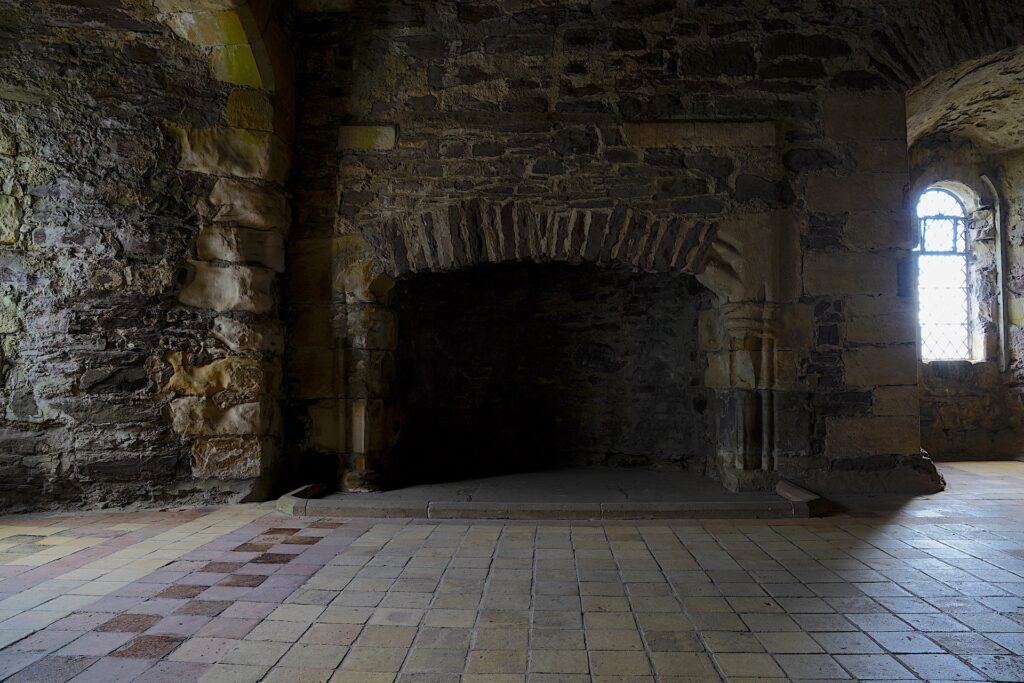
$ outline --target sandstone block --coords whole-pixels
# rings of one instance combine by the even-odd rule
[[[277,373],[255,358],[237,356],[218,359],[202,366],[192,366],[187,361],[186,355],[180,351],[166,354],[165,359],[172,367],[174,372],[164,389],[183,395],[206,396],[222,391],[229,391],[254,396],[262,394],[275,394],[278,386]]]
[[[271,270],[234,265],[224,266],[198,261],[190,261],[195,273],[193,281],[180,292],[179,299],[185,305],[219,311],[247,311],[255,313],[265,313],[271,310],[274,304],[273,291],[274,274]]]
[[[172,428],[176,433],[191,436],[257,435],[270,433],[274,428],[276,423],[274,411],[270,406],[260,402],[249,402],[222,408],[213,399],[198,397],[183,397],[171,401],[169,405]]]
[[[0,334],[12,334],[17,333],[20,329],[20,323],[18,315],[17,307],[13,299],[0,293]],[[3,354],[3,350],[0,348],[0,358]]]
[[[368,454],[380,452],[386,443],[385,428],[385,410],[383,401],[375,399],[359,399],[350,401],[351,417],[352,450],[356,454]]]
[[[884,254],[849,252],[807,252],[804,257],[803,283],[805,293],[812,296],[838,296],[850,294],[881,295],[894,296],[897,291],[897,262],[895,258]]]
[[[287,203],[283,195],[267,188],[258,187],[239,181],[221,177],[215,184],[210,196],[210,202],[218,207],[214,218],[216,222],[231,223],[250,228],[265,230],[275,229],[285,231],[290,223]]]
[[[213,225],[204,227],[197,238],[197,253],[199,258],[207,260],[220,260],[238,263],[252,263],[268,267],[278,272],[284,272],[284,256],[285,250],[282,236],[275,232],[263,231]]]
[[[396,148],[397,138],[397,128],[392,125],[349,125],[340,127],[338,141],[338,150],[343,151],[374,150],[390,150]]]
[[[334,349],[298,348],[289,351],[287,369],[290,396],[295,399],[335,398],[341,395],[341,384],[338,378],[340,361],[338,352]]]
[[[1006,300],[1009,320],[1012,324],[1020,327],[1024,327],[1024,298],[1010,293]]]
[[[225,110],[225,117],[228,124],[232,127],[264,131],[273,131],[275,115],[274,107],[267,93],[255,90],[240,89],[232,91],[229,95]]]
[[[902,211],[870,211],[851,213],[847,217],[843,232],[845,243],[853,249],[866,250],[910,249],[914,239],[914,228],[912,220]]]
[[[237,12],[229,9],[218,11],[199,11],[173,14],[168,17],[167,23],[178,36],[195,45],[205,47],[245,44],[249,42],[241,18]]]
[[[245,4],[249,0],[154,0],[154,4],[158,10],[164,13],[189,12],[212,12],[233,9]]]
[[[849,458],[885,454],[901,455],[918,453],[920,448],[920,421],[917,415],[883,417],[878,416],[829,418],[826,423],[826,455],[831,458]]]
[[[284,183],[288,170],[288,150],[284,143],[272,133],[235,128],[219,128],[187,129],[170,125],[171,130],[177,137],[180,149],[179,169],[217,176],[228,176],[269,180],[278,183]]]
[[[723,146],[771,146],[776,144],[776,133],[775,124],[768,122],[752,122],[675,121],[671,122],[639,122],[623,124],[622,131],[627,143],[635,147],[648,148]]]
[[[329,400],[316,402],[309,407],[310,427],[310,440],[312,448],[322,451],[342,453],[347,451],[347,402],[342,400]]]
[[[239,437],[217,437],[197,440],[193,443],[191,460],[193,477],[201,479],[246,479],[258,477],[264,468],[264,464],[273,460],[276,452],[276,446],[272,440],[263,438]]]
[[[356,0],[298,0],[297,7],[300,12],[332,13],[335,12],[348,12],[354,9]]]
[[[348,307],[347,320],[347,333],[350,345],[354,348],[366,349],[393,350],[397,347],[397,317],[394,311],[384,307],[371,304],[353,304]]]
[[[306,303],[319,301],[326,302],[330,300],[332,295],[332,241],[328,239],[305,239],[294,241],[289,245],[288,256],[288,271],[290,276],[287,283],[290,297],[294,300]]]
[[[866,387],[898,385],[917,385],[918,379],[919,361],[915,344],[884,347],[866,347],[851,349],[844,352],[842,357],[847,386]]]
[[[875,388],[872,393],[872,410],[875,415],[882,416],[920,416],[920,388],[916,385],[908,385],[906,386],[887,386]]]
[[[824,96],[823,107],[826,137],[835,140],[895,140],[905,145],[907,140],[906,127],[907,119],[905,97],[900,93],[871,93],[858,91],[854,92],[833,92]]]
[[[0,194],[0,244],[13,244],[19,239],[22,212],[17,198],[10,196]]]
[[[809,210],[816,213],[832,213],[859,212],[880,210],[887,211],[900,211],[904,208],[906,184],[908,179],[906,173],[882,173],[861,172],[843,176],[828,174],[813,176],[808,180],[806,195]]]
[[[910,165],[906,139],[889,139],[887,140],[868,140],[859,142],[853,147],[855,160],[858,170],[880,172],[908,172]]]
[[[325,306],[313,306],[299,309],[292,309],[289,316],[288,325],[289,344],[295,347],[333,349],[336,343],[331,324],[331,310]]]
[[[281,323],[277,321],[261,321],[257,323],[241,321],[225,317],[219,317],[214,320],[210,333],[215,338],[219,340],[233,351],[265,351],[273,353],[280,353],[283,349],[284,337]]]
[[[262,64],[250,44],[236,44],[217,46],[210,48],[209,57],[211,75],[219,81],[239,86],[272,90],[274,86],[274,79],[271,70]]]
[[[915,343],[917,339],[917,314],[914,302],[910,298],[891,296],[852,296],[847,301],[847,320],[845,328],[846,341],[856,344],[886,344]]]
[[[333,240],[334,258],[334,272],[333,287],[336,292],[343,294],[345,300],[354,303],[371,303],[385,301],[393,286],[393,280],[384,273],[380,259],[376,258],[361,235],[344,235]]]

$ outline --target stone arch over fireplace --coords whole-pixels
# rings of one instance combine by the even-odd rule
[[[378,484],[378,466],[397,435],[398,416],[390,396],[389,371],[393,368],[398,336],[393,297],[395,281],[422,273],[443,273],[498,263],[561,263],[624,267],[638,272],[692,274],[713,293],[716,304],[701,320],[701,348],[710,358],[703,385],[714,392],[722,410],[715,428],[716,455],[706,468],[733,490],[769,487],[776,481],[775,457],[792,449],[783,431],[775,428],[780,411],[805,411],[794,368],[802,321],[794,308],[797,264],[796,223],[790,211],[774,210],[723,216],[666,216],[621,204],[605,209],[563,209],[543,204],[473,201],[429,207],[404,221],[395,216],[369,235],[351,235],[336,241],[332,259],[332,307],[341,383],[350,394],[321,405],[319,434],[338,455],[341,486],[347,490],[374,489]]]

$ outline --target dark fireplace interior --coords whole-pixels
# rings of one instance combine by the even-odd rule
[[[394,487],[566,466],[618,466],[676,468],[702,464],[709,447],[706,413],[709,398],[701,380],[707,362],[697,348],[698,311],[710,303],[711,294],[689,275],[653,274],[583,265],[517,263],[481,266],[452,273],[418,275],[400,280],[396,288],[399,346],[396,358],[396,396],[401,428],[384,473],[386,486]]]

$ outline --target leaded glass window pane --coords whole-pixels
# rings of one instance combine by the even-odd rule
[[[917,205],[920,233],[918,252],[918,300],[922,358],[928,360],[971,358],[971,315],[968,274],[967,236],[966,232],[967,216],[962,203],[952,194],[944,190],[933,189],[922,194]]]

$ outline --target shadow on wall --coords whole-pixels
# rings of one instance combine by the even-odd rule
[[[391,487],[574,465],[634,466],[666,468],[703,467],[709,450],[705,412],[709,398],[702,384],[706,360],[697,348],[698,312],[712,297],[693,277],[674,274],[649,274],[562,264],[505,264],[482,266],[456,273],[419,275],[397,281],[395,295],[400,338],[396,359],[395,399],[401,416],[400,435],[385,468],[385,485]]]

